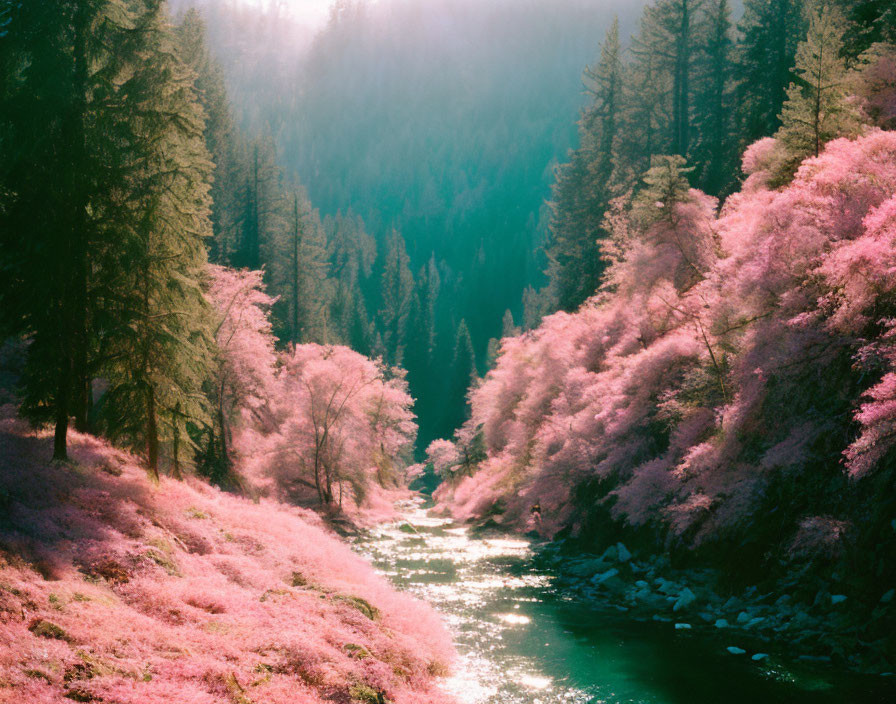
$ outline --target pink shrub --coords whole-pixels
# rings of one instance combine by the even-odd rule
[[[582,527],[602,504],[621,522],[636,526],[652,523],[671,536],[699,542],[746,525],[771,500],[768,488],[782,476],[795,493],[800,484],[838,486],[844,470],[831,456],[841,455],[855,477],[872,472],[896,445],[896,205],[896,133],[877,130],[855,140],[834,140],[818,158],[807,159],[789,187],[770,191],[762,174],[774,159],[775,140],[761,140],[746,151],[743,167],[752,180],[714,216],[711,201],[691,190],[678,204],[641,202],[631,213],[617,201],[607,219],[614,233],[603,249],[610,264],[604,288],[574,314],[559,313],[545,318],[538,329],[503,342],[496,366],[471,394],[472,418],[458,435],[458,452],[481,436],[486,457],[474,476],[442,489],[437,498],[460,517],[482,515],[501,505],[500,521],[523,528],[532,528],[529,507],[540,502],[544,519],[539,528],[548,535],[563,527]],[[767,540],[782,541],[799,530],[797,524],[767,524]]]

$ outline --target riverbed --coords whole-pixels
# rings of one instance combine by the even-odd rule
[[[843,673],[787,661],[786,651],[773,652],[757,663],[747,653],[732,655],[723,639],[675,629],[674,624],[637,621],[607,605],[594,604],[571,597],[555,586],[553,576],[535,567],[534,547],[528,539],[511,537],[474,537],[467,528],[430,514],[421,501],[406,505],[402,522],[377,527],[357,540],[354,546],[399,588],[410,591],[439,610],[454,638],[460,657],[453,676],[444,684],[464,704],[886,704],[896,701],[896,682],[891,678]]]

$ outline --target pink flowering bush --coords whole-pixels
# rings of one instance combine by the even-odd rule
[[[400,704],[434,704],[451,700],[435,688],[435,676],[445,672],[453,657],[450,641],[436,614],[425,605],[394,590],[326,529],[315,513],[263,500],[257,502],[227,494],[196,480],[150,482],[134,458],[91,436],[73,434],[71,466],[46,463],[52,438],[26,429],[18,420],[0,420],[0,454],[5,460],[0,482],[3,517],[0,536],[0,702],[37,704],[87,701],[123,704],[218,704],[225,702],[280,704],[365,701],[378,696]]]
[[[411,458],[417,428],[404,372],[367,358],[343,346],[299,345],[277,354],[268,313],[275,300],[265,294],[261,272],[213,266],[209,268],[209,300],[217,314],[216,339],[220,366],[211,395],[216,405],[216,424],[204,454],[203,473],[224,486],[249,480],[246,489],[282,500],[350,512],[359,519],[359,508],[371,517],[393,516],[392,503],[409,478],[405,468]]]
[[[345,347],[309,344],[298,346],[281,355],[275,379],[269,386],[266,401],[271,419],[269,425],[246,422],[238,444],[249,479],[267,495],[298,503],[311,502],[342,509],[367,505],[371,489],[396,489],[406,485],[404,470],[411,458],[417,428],[403,371],[388,368],[380,361],[371,360]]]
[[[635,202],[616,201],[606,219],[613,234],[602,246],[609,265],[603,288],[574,314],[558,313],[546,318],[537,330],[503,341],[497,365],[471,393],[472,418],[460,433],[454,450],[435,444],[433,459],[449,466],[473,437],[481,440],[484,456],[473,476],[455,475],[437,493],[443,507],[461,518],[490,515],[510,526],[536,528],[549,536],[564,528],[582,536],[597,535],[610,524],[672,547],[707,547],[718,541],[739,545],[740,563],[754,566],[805,541],[805,529],[819,515],[838,528],[831,539],[845,540],[871,509],[874,476],[882,488],[892,481],[896,428],[896,133],[877,130],[855,140],[833,140],[819,157],[804,162],[791,185],[774,191],[763,176],[774,157],[775,140],[763,140],[748,149],[743,164],[749,176],[745,189],[729,198],[717,216],[712,200],[686,187],[673,160],[657,165]],[[536,526],[531,507],[542,509]]]

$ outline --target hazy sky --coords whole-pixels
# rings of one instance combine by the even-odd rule
[[[258,5],[266,5],[272,2],[281,4],[285,7],[288,8],[304,23],[312,25],[323,25],[327,18],[330,6],[334,0],[247,0],[248,2]]]

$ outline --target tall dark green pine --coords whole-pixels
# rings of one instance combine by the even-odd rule
[[[121,106],[129,101],[128,76],[141,59],[139,43],[134,40],[128,3],[121,0],[56,1],[7,4],[4,14],[4,37],[0,37],[3,78],[0,99],[0,238],[0,307],[6,331],[27,335],[30,341],[24,378],[22,413],[34,421],[55,423],[54,458],[65,460],[67,432],[71,416],[79,429],[87,429],[91,402],[91,378],[98,372],[97,329],[109,324],[104,308],[109,295],[106,261],[111,251],[122,251],[116,220],[130,193],[119,184],[118,158],[127,148],[126,136],[116,131],[121,122]]]
[[[694,119],[696,142],[693,151],[692,161],[696,167],[695,178],[697,187],[712,195],[723,195],[731,191],[736,181],[739,151],[734,129],[733,112],[733,43],[731,33],[730,7],[728,0],[707,0],[706,13],[706,38],[697,62],[697,84],[694,100]]]
[[[211,234],[209,192],[212,166],[204,141],[204,119],[193,84],[193,75],[176,57],[172,32],[162,3],[148,0],[135,20],[132,39],[138,46],[138,59],[123,89],[126,94],[120,135],[125,135],[131,148],[117,157],[123,196],[115,223],[122,246],[109,255],[111,313],[115,322],[104,333],[101,353],[109,361],[103,368],[111,386],[107,399],[109,426],[112,435],[144,449],[149,470],[157,476],[164,455],[177,475],[187,454],[188,426],[205,426],[210,422],[203,387],[212,367],[210,313],[200,285],[206,260],[205,241]]]
[[[618,21],[614,20],[602,46],[600,59],[596,66],[586,70],[584,79],[594,101],[585,111],[579,123],[580,146],[570,155],[572,160],[558,169],[551,207],[550,238],[547,244],[549,291],[556,307],[568,311],[573,310],[597,290],[603,269],[597,241],[602,235],[603,214],[612,196],[616,141],[620,125],[621,97],[623,80],[618,28]]]
[[[276,162],[273,140],[269,137],[256,137],[246,148],[240,159],[240,188],[235,206],[237,220],[235,249],[228,258],[234,266],[259,270],[268,259],[268,249],[276,239],[283,226],[284,205],[279,181],[280,177]]]
[[[456,333],[453,358],[449,378],[448,402],[446,406],[445,438],[450,436],[451,431],[459,427],[468,418],[467,399],[467,394],[470,388],[478,378],[474,347],[466,322],[461,320]]]
[[[415,285],[409,266],[409,260],[404,239],[397,231],[393,231],[386,244],[386,251],[380,286],[381,304],[379,314],[380,327],[388,363],[401,366],[408,339],[410,314],[412,309]]]
[[[737,104],[738,132],[741,138],[741,146],[745,146],[762,137],[771,136],[780,125],[779,116],[786,97],[786,91],[792,80],[791,70],[794,64],[798,44],[806,34],[807,26],[804,9],[807,0],[745,0],[743,16],[740,25],[741,39],[737,48],[738,58],[737,75],[739,80],[737,90]]]
[[[235,126],[222,70],[209,51],[206,41],[206,25],[196,8],[189,8],[174,29],[180,58],[195,74],[195,84],[206,121],[204,136],[207,148],[214,164],[214,177],[211,191],[213,236],[208,245],[210,259],[217,263],[227,263],[239,244],[238,227],[241,214],[238,196],[242,187],[243,170],[238,157],[246,149],[240,145],[241,135]]]

